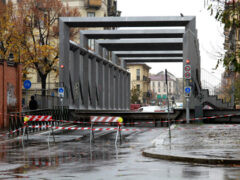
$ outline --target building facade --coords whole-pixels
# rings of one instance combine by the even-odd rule
[[[155,75],[151,75],[150,77],[151,81],[150,85],[151,95],[152,104],[160,105],[164,105],[166,104],[167,96],[167,87],[165,77],[165,73],[163,70]],[[181,78],[177,78],[172,74],[169,71],[168,73],[168,89],[169,101],[175,103],[176,101],[179,102],[183,102],[183,79]]]
[[[133,102],[131,103],[144,104],[149,104],[150,96],[150,85],[149,70],[152,68],[147,65],[142,63],[130,63],[126,65],[128,70],[131,74],[131,85],[130,83],[131,90],[135,88],[140,92],[140,95],[138,99],[138,102]]]

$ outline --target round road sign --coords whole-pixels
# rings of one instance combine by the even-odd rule
[[[186,65],[185,67],[185,71],[190,71],[191,70],[191,66],[190,65]]]
[[[191,92],[191,88],[189,87],[185,87],[185,91],[186,93],[190,93]]]
[[[187,72],[186,71],[184,75],[185,79],[189,79],[191,75],[191,73]]]
[[[31,87],[31,81],[29,80],[25,80],[24,83],[24,88],[26,89],[30,89]]]

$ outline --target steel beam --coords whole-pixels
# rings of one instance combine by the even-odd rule
[[[159,57],[155,58],[122,58],[120,59],[126,62],[148,62],[146,63],[155,62],[153,63],[157,62],[161,62],[159,63],[164,62],[183,62],[183,57]]]
[[[183,57],[183,51],[116,51],[112,52],[112,55],[117,57],[114,58],[120,57],[118,58],[125,57]]]
[[[185,29],[160,29],[156,30],[96,30],[81,30],[80,33],[80,38],[81,36],[80,42],[84,39],[84,35],[86,39],[115,39],[128,38],[126,39],[133,38],[182,38],[184,33],[185,33]]]
[[[180,27],[178,26],[186,27],[186,26],[192,29],[195,28],[195,16],[183,16],[185,17],[177,16],[142,16],[144,17],[138,16],[140,17],[94,17],[96,18],[88,17],[60,17],[60,21],[64,22],[67,26],[72,27],[125,27]]]
[[[182,50],[183,48],[183,39],[181,38],[176,38],[170,39],[166,38],[163,38],[159,39],[141,39],[121,40],[97,40],[96,42],[98,45],[99,46],[103,47],[111,51],[138,51],[165,50]]]

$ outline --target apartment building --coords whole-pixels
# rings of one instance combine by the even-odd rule
[[[150,76],[151,81],[150,86],[151,93],[152,95],[152,102],[154,102],[159,105],[160,104],[166,104],[167,94],[167,87],[165,79],[165,73],[166,72],[162,71],[158,73],[154,75],[154,74]],[[183,84],[182,78],[176,78],[172,73],[168,72],[168,90],[169,100],[175,102],[177,99],[177,101],[182,102],[183,92],[182,88],[183,86],[182,82]]]
[[[149,70],[152,68],[147,65],[142,63],[131,63],[127,64],[127,66],[128,71],[131,73],[131,85],[130,83],[131,89],[136,88],[140,91],[140,95],[137,103],[146,104],[148,104],[150,99],[150,85]]]

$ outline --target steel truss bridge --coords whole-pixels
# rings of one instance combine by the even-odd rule
[[[201,65],[198,38],[197,39],[196,20],[194,16],[179,17],[173,16],[165,17],[105,17],[99,18],[61,17],[59,21],[60,25],[60,82],[64,82],[65,94],[63,104],[71,109],[86,110],[129,110],[130,104],[130,75],[126,68],[126,64],[130,62],[182,62],[184,67],[186,58],[191,61],[191,73],[192,77],[190,83],[192,90],[192,95],[190,98],[190,109],[198,108],[205,104],[210,105],[215,108],[232,108],[231,104],[225,104],[215,96],[210,96],[207,89],[202,89],[200,81],[201,73]],[[98,30],[80,30],[80,44],[70,41],[70,28],[98,28]],[[94,39],[96,43],[95,52],[88,50],[88,43],[90,39]],[[135,30],[122,30],[121,27],[136,28],[142,28]],[[150,27],[155,29],[148,29]]]

